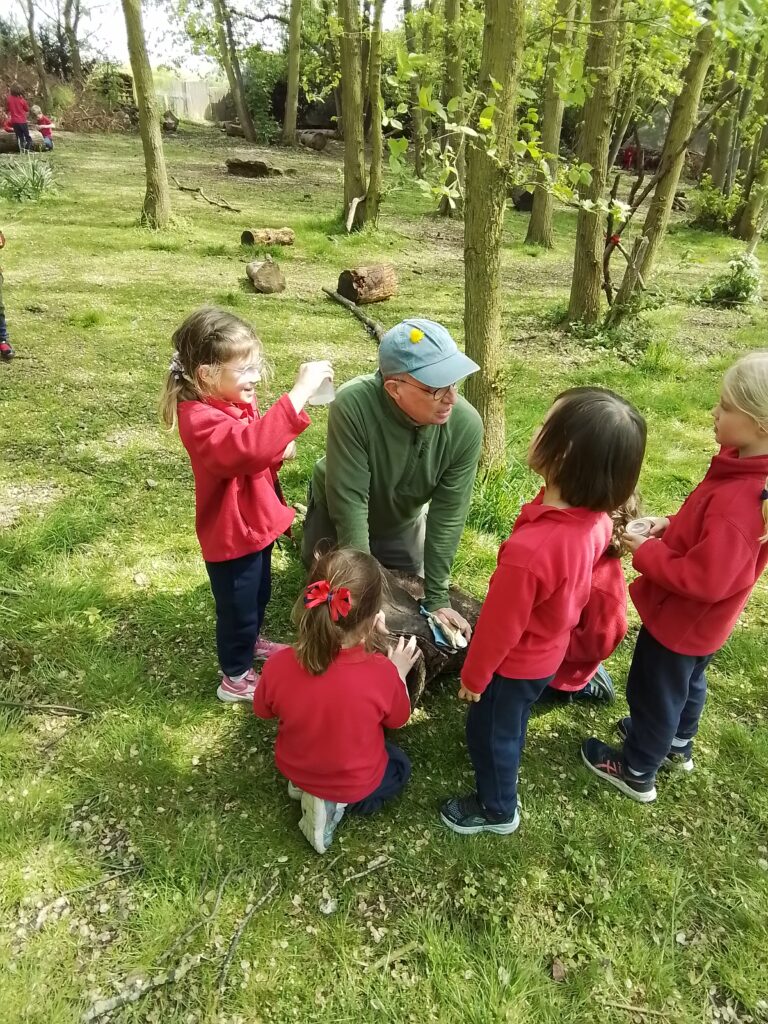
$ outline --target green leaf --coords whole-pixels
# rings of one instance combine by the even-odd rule
[[[389,124],[394,128],[398,130],[403,130],[403,124],[399,119],[395,118],[391,118]]]
[[[408,105],[404,102],[400,102],[395,110],[399,114],[403,114],[408,112]]]
[[[502,91],[503,87],[500,82],[497,81],[494,77],[489,75],[490,82],[495,92],[498,93]]]
[[[452,97],[447,104],[447,109],[449,113],[454,113],[460,108],[461,102],[461,97]]]

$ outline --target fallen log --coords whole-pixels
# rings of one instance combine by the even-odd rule
[[[8,133],[4,131],[0,131],[0,153],[5,154],[19,154],[18,142],[15,133]],[[42,145],[41,136],[30,129],[30,133],[32,140],[34,149],[39,150]]]
[[[407,684],[412,704],[418,703],[427,685],[437,676],[449,673],[458,675],[466,655],[466,649],[456,650],[438,645],[435,641],[427,620],[419,611],[424,592],[424,581],[418,577],[392,570],[384,570],[389,592],[385,597],[384,608],[388,632],[394,638],[415,636],[422,656],[408,675]],[[449,592],[452,607],[474,627],[481,609],[481,602],[458,588],[452,587]]]
[[[224,122],[224,130],[227,135],[231,137],[245,137],[244,128],[235,122]]]
[[[284,291],[286,286],[285,276],[277,264],[268,256],[262,261],[253,261],[247,264],[246,273],[252,284],[255,291],[262,294],[270,294]]]
[[[346,308],[364,325],[372,336],[378,341],[380,341],[387,329],[381,323],[370,318],[365,314],[350,300],[345,298],[338,293],[327,288],[323,287],[322,291],[332,299]]]
[[[391,264],[380,264],[370,266],[354,268],[343,271],[339,276],[337,288],[338,293],[345,298],[359,305],[383,301],[395,295],[397,291],[397,277],[395,269]]]
[[[287,227],[275,229],[247,229],[242,232],[241,237],[241,244],[246,245],[254,245],[258,244],[267,245],[282,245],[286,246],[293,245],[295,240],[295,234],[293,230]]]
[[[306,147],[319,152],[324,150],[327,146],[328,142],[328,135],[321,132],[305,131],[298,133],[299,142]]]
[[[278,176],[282,176],[284,172],[280,169],[270,164],[266,161],[258,159],[249,159],[231,158],[226,160],[226,167],[229,174],[251,178],[262,178]]]

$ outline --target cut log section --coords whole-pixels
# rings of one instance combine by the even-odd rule
[[[240,137],[244,138],[245,136],[244,130],[241,125],[235,122],[224,122],[224,130],[227,135],[231,137]]]
[[[325,133],[317,131],[303,131],[298,134],[299,142],[306,147],[316,151],[323,151],[327,146],[330,137]]]
[[[247,229],[242,232],[241,237],[241,244],[246,245],[281,245],[286,246],[293,245],[295,240],[295,234],[293,230],[287,227],[275,229]]]
[[[270,294],[285,291],[286,283],[284,274],[269,255],[262,261],[253,261],[247,264],[246,273],[256,291],[262,294]]]
[[[337,288],[338,293],[345,298],[359,305],[383,301],[397,294],[397,277],[395,269],[391,264],[380,264],[364,267],[360,267],[343,271],[339,277]]]
[[[231,158],[226,160],[227,171],[229,174],[251,178],[263,178],[277,176],[282,176],[284,172],[280,169],[263,160],[255,159],[248,160],[237,158]]]

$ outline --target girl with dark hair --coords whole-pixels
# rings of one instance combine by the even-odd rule
[[[503,543],[461,675],[460,698],[471,702],[466,724],[467,744],[475,772],[476,790],[471,795],[450,798],[441,808],[442,821],[458,834],[511,833],[518,828],[517,776],[531,707],[553,681],[568,652],[573,633],[590,599],[594,569],[611,545],[613,527],[611,515],[633,496],[645,452],[646,424],[639,412],[622,397],[601,388],[573,388],[559,395],[529,447],[528,466],[544,478],[544,487],[533,502],[524,505],[508,540]]]
[[[401,728],[410,718],[410,701],[404,680],[419,655],[414,637],[406,644],[402,637],[387,657],[377,651],[384,628],[382,609],[384,583],[379,563],[370,555],[351,549],[339,549],[317,559],[308,584],[293,610],[299,636],[296,646],[277,653],[266,663],[254,696],[254,711],[260,718],[279,718],[275,755],[276,766],[288,780],[288,795],[301,802],[300,830],[319,854],[328,850],[335,828],[345,813],[371,814],[402,790],[411,775],[410,761],[402,750],[385,740],[384,728]]]
[[[8,114],[8,118],[15,133],[20,151],[27,151],[32,149],[33,145],[28,126],[28,119],[29,107],[20,84],[15,81],[11,86],[5,101],[5,108]]]

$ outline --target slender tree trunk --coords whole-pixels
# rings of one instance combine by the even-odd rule
[[[366,172],[365,162],[361,70],[361,33],[358,0],[338,0],[338,9],[342,30],[340,45],[342,76],[342,90],[344,141],[344,217],[349,218],[353,202],[357,200],[351,227],[359,229],[365,221]]]
[[[371,0],[363,0],[362,7],[361,34],[361,82],[364,122],[367,118],[369,102],[370,62],[371,40]]]
[[[225,7],[226,0],[213,0],[213,7],[217,42],[220,60],[225,71],[236,112],[246,140],[252,143],[256,141],[255,129],[247,107],[241,81],[236,74],[232,56],[232,49],[227,33],[227,13]]]
[[[64,17],[64,29],[69,51],[74,83],[78,90],[82,89],[83,79],[82,64],[79,43],[77,36],[77,27],[78,14],[76,10],[76,0],[65,0],[63,11]],[[73,11],[75,15],[73,20]]]
[[[461,124],[463,119],[463,98],[464,88],[463,61],[463,29],[461,17],[461,0],[445,0],[445,58],[444,105],[454,98],[460,99],[459,105],[451,118],[454,123]],[[462,133],[451,133],[446,140],[446,144],[453,150],[455,162],[454,167],[446,183],[449,187],[455,184],[460,194],[463,194],[465,174],[465,154]],[[447,197],[443,196],[438,210],[442,216],[452,216],[454,209]],[[454,200],[457,209],[461,209],[461,198]]]
[[[242,100],[242,106],[241,117],[245,119],[243,123],[245,137],[250,140],[256,141],[256,131],[247,101],[245,86],[232,23],[232,14],[226,0],[222,0],[225,28],[231,64]]]
[[[728,197],[733,190],[742,155],[742,141],[744,124],[750,110],[754,88],[754,83],[760,63],[759,43],[758,47],[751,57],[746,80],[742,90],[735,125],[724,192]]]
[[[555,14],[556,22],[553,30],[545,74],[542,113],[542,151],[553,155],[547,160],[552,180],[557,176],[561,130],[565,104],[557,88],[557,71],[563,50],[572,42],[574,33],[575,0],[558,0]],[[543,184],[535,189],[526,239],[526,244],[552,248],[554,244],[553,221],[554,200],[550,190],[545,186],[546,176],[540,171],[536,179]]]
[[[717,142],[717,147],[712,167],[711,175],[714,186],[724,191],[730,158],[736,110],[734,97],[720,112],[720,120],[715,133]],[[741,50],[735,46],[729,49],[728,58],[728,73],[724,79],[720,89],[720,95],[723,96],[733,88],[733,82],[738,71],[741,59]]]
[[[420,82],[418,76],[410,79],[411,105],[411,112],[413,128],[414,161],[415,173],[418,178],[423,178],[425,171],[425,149],[424,114],[419,105]],[[416,38],[412,18],[412,0],[403,0],[404,28],[406,43],[409,53],[417,52]]]
[[[297,109],[298,103],[301,39],[302,0],[291,0],[290,7],[288,39],[288,72],[286,100],[282,138],[283,145],[294,145],[296,141]]]
[[[338,71],[340,77],[340,65],[338,51],[331,28],[332,22],[335,16],[332,6],[331,0],[321,0],[321,8],[325,24],[324,52],[328,65],[328,71],[334,78]],[[332,89],[336,114],[336,135],[339,139],[343,138],[343,131],[341,87],[336,84]]]
[[[607,157],[610,140],[611,118],[618,77],[616,66],[617,48],[617,25],[622,0],[592,0],[585,66],[585,74],[593,78],[592,91],[585,104],[583,129],[578,161],[592,165],[591,183],[580,188],[581,199],[597,203],[603,198],[607,174]],[[581,207],[578,211],[573,275],[567,318],[569,322],[596,323],[600,316],[600,299],[602,279],[602,256],[604,248],[601,212]]]
[[[505,360],[501,334],[500,255],[507,195],[508,165],[512,143],[518,78],[522,55],[526,0],[486,0],[479,87],[489,97],[494,97],[493,78],[502,86],[496,97],[496,153],[492,156],[480,140],[468,146],[465,215],[465,334],[467,354],[479,364],[480,370],[467,381],[467,396],[480,414],[485,428],[483,460],[486,465],[503,462],[505,455],[505,395],[504,376]]]
[[[614,165],[625,138],[635,107],[640,82],[639,73],[635,71],[626,85],[622,90],[617,117],[607,159],[607,165],[609,169]]]
[[[368,92],[371,108],[371,162],[365,206],[365,222],[377,225],[381,198],[383,171],[383,130],[382,126],[383,106],[381,89],[382,37],[382,17],[384,0],[374,0],[373,15],[371,30],[369,59],[370,71]]]
[[[151,228],[164,229],[169,225],[171,212],[170,198],[160,124],[156,103],[153,79],[147,52],[142,19],[141,0],[122,0],[130,61],[139,115],[139,126],[145,160],[146,180],[146,192],[142,210],[142,222]]]
[[[768,190],[768,152],[766,152],[758,173],[753,183],[749,198],[741,211],[734,230],[735,237],[750,242],[754,239],[760,224]]]
[[[704,82],[711,60],[715,31],[713,25],[709,22],[699,30],[688,65],[684,74],[682,90],[674,101],[660,161],[659,169],[669,167],[669,171],[659,180],[650,203],[642,234],[650,240],[640,268],[644,281],[648,282],[654,268],[656,256],[665,236],[678,183],[685,161],[686,149],[675,156],[695,127],[700,98]]]
[[[762,129],[758,128],[755,138],[752,144],[747,171],[744,184],[744,194],[745,200],[749,198],[753,184],[759,172],[762,152],[768,147],[768,56],[766,56],[762,76],[762,95],[756,106],[755,112],[758,120],[758,124],[763,124]]]
[[[715,135],[709,134],[707,146],[702,160],[701,175],[702,179],[708,173],[711,177],[711,172],[717,149],[717,140]]]
[[[35,10],[33,0],[24,0],[24,6],[30,43],[36,72],[39,80],[39,89],[41,97],[47,110],[50,105],[50,96],[48,91],[46,75],[41,49],[37,37],[35,23]]]

